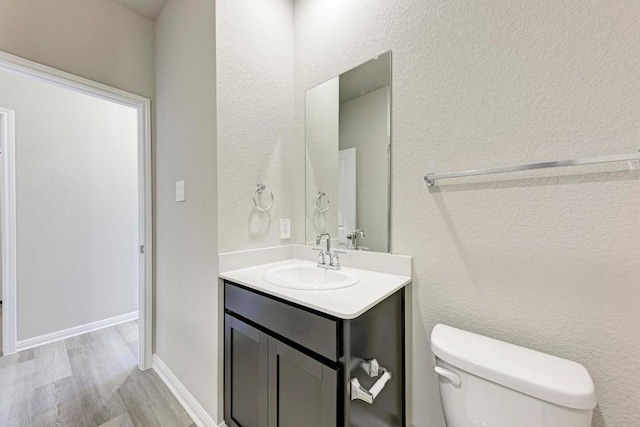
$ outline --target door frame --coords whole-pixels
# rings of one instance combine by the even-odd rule
[[[140,250],[139,265],[139,306],[138,313],[139,335],[139,353],[138,366],[143,370],[152,367],[152,273],[153,269],[152,212],[151,114],[151,103],[150,99],[59,70],[13,55],[0,51],[0,69],[26,76],[61,87],[137,109],[138,119],[138,229]],[[17,349],[17,262],[16,229],[15,121],[14,111],[0,109],[0,117],[2,128],[0,133],[3,171],[2,196],[2,245],[3,347],[3,354],[15,353]]]

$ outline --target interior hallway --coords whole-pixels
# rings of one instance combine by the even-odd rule
[[[138,323],[133,321],[0,358],[0,426],[6,427],[59,426],[71,427],[108,426],[190,427],[195,426],[182,407],[153,370],[141,371],[137,368],[138,336]]]

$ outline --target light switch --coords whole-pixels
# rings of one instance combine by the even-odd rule
[[[176,183],[176,202],[184,202],[185,200],[185,182],[183,181],[179,181],[177,182]]]
[[[280,238],[283,239],[287,239],[291,238],[291,232],[290,219],[289,219],[284,218],[280,220],[281,229],[280,232]]]

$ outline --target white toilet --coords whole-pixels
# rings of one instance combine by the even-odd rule
[[[593,409],[597,404],[593,381],[589,374],[581,364],[500,341],[444,325],[438,324],[432,331],[431,346],[436,358],[436,370],[438,374],[442,404],[448,427],[587,427],[591,426]]]

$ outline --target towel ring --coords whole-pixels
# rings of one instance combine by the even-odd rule
[[[316,199],[316,206],[319,212],[323,213],[327,212],[330,208],[330,200],[328,196],[327,196],[325,192],[319,191],[317,196]],[[322,209],[321,206],[321,202],[323,198],[326,198],[326,208]]]
[[[259,211],[263,212],[268,211],[273,207],[275,199],[274,198],[273,194],[270,190],[269,192],[271,200],[271,201],[269,205],[264,207],[259,204],[258,201],[258,194],[262,195],[265,189],[266,189],[266,185],[264,184],[258,183],[253,195],[253,201],[255,206]]]

